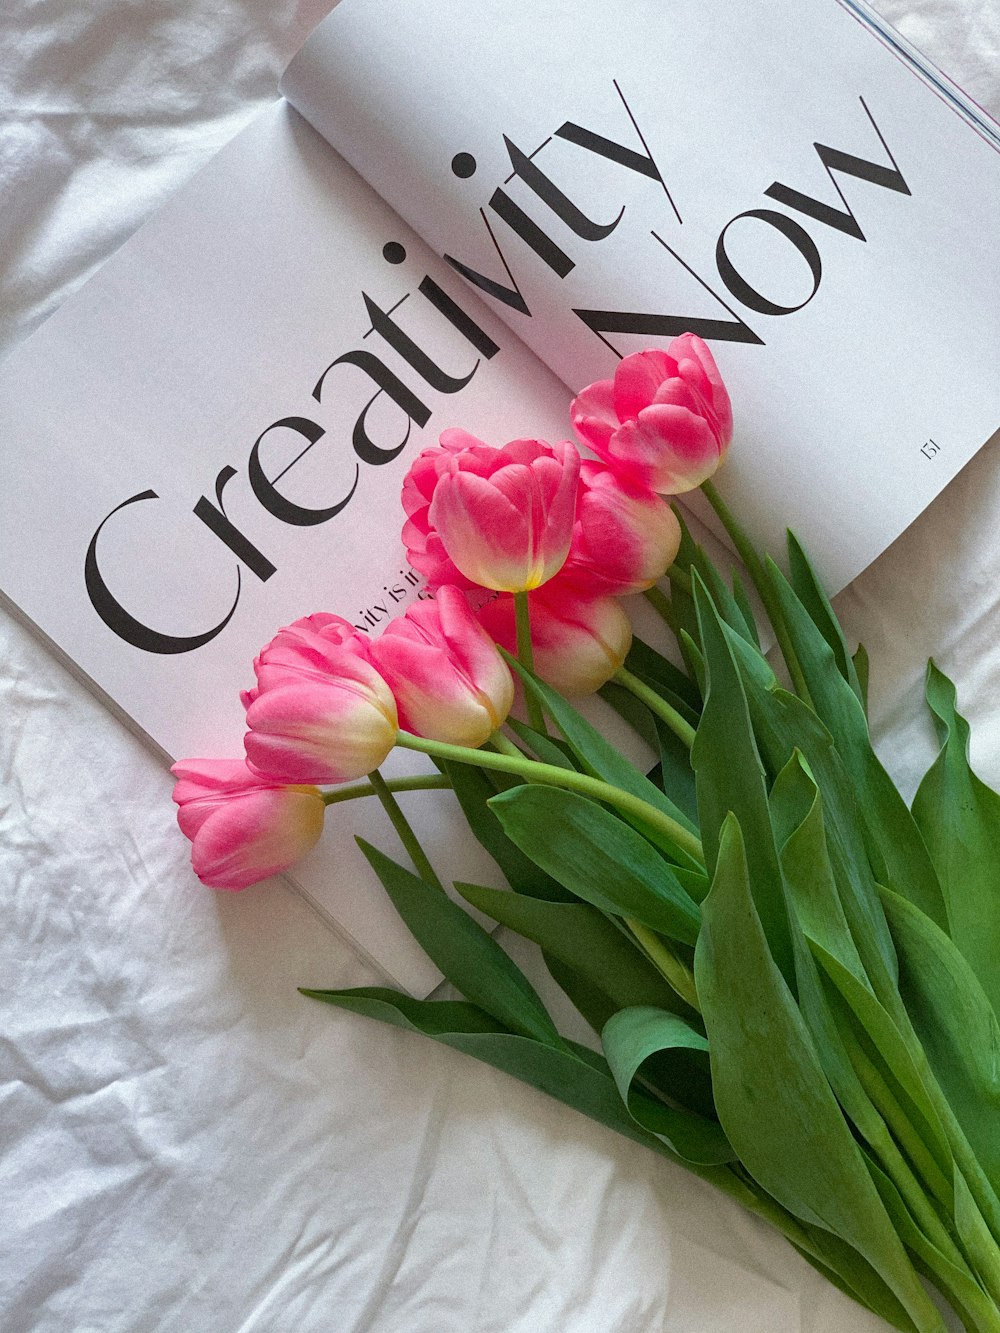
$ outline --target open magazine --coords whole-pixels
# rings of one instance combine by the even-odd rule
[[[936,76],[835,0],[707,0],[695,9],[663,0],[577,0],[540,6],[529,0],[343,0],[288,69],[283,101],[259,117],[0,369],[0,424],[7,452],[0,502],[0,588],[115,712],[170,757],[239,755],[245,723],[239,697],[255,653],[280,625],[322,607],[374,634],[422,591],[400,545],[400,481],[417,453],[454,425],[497,444],[519,436],[567,437],[569,394],[611,373],[618,357],[691,330],[710,342],[734,396],[738,434],[718,486],[762,546],[779,553],[787,524],[805,540],[831,592],[845,585],[905,528],[1000,425],[1000,274],[995,261],[1000,155],[988,129]],[[354,831],[390,845],[381,814],[353,807],[291,876],[322,913],[400,985],[425,993],[437,979],[352,844]],[[449,877],[482,882],[492,872],[445,797],[417,792],[406,810]]]

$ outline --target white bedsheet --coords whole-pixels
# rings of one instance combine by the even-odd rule
[[[288,888],[276,881],[232,897],[199,887],[173,819],[170,776],[17,623],[0,613],[0,851],[2,1028],[0,1032],[0,1329],[196,1333],[691,1333],[856,1333],[883,1327],[820,1280],[778,1236],[681,1171],[508,1078],[433,1044],[300,998],[296,984],[344,986],[379,982]],[[275,92],[278,74],[330,0],[7,0],[0,31],[0,351],[27,335]],[[982,773],[1000,784],[1000,449],[987,448],[930,511],[839,599],[848,627],[872,652],[875,720],[882,750],[909,793],[933,749],[919,706],[923,661],[930,652],[957,679]],[[881,10],[999,116],[1000,0],[882,0]]]

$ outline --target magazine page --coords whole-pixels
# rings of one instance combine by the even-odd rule
[[[371,634],[421,593],[400,541],[400,482],[417,452],[453,424],[498,441],[532,433],[562,439],[568,432],[566,390],[284,102],[260,117],[0,368],[0,434],[9,443],[0,498],[0,589],[114,708],[170,758],[240,756],[245,728],[239,690],[253,684],[252,658],[281,625],[319,609],[337,612]],[[368,801],[331,811],[322,841],[293,875],[312,900],[396,981],[425,994],[439,978],[396,915],[352,840],[359,831],[392,852],[393,830]],[[420,791],[401,799],[429,849],[451,878],[487,881],[493,864],[471,844],[452,801]],[[420,756],[408,756],[412,769],[428,767]]]
[[[711,0],[694,7],[667,0],[483,1],[472,8],[455,0],[343,0],[292,63],[283,84],[288,98],[572,390],[612,373],[618,357],[690,329],[708,339],[740,406],[736,442],[718,485],[763,546],[780,553],[788,525],[805,540],[832,592],[844,586],[901,532],[1000,425],[1000,273],[995,258],[1000,192],[1000,153],[836,0]]]

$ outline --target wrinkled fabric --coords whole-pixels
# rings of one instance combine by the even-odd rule
[[[510,1079],[429,1042],[302,999],[295,986],[377,985],[380,979],[279,880],[238,895],[215,895],[196,883],[174,821],[169,773],[15,619],[0,611],[0,1006],[0,1146],[0,1327],[19,1333],[587,1333],[729,1333],[861,1333],[883,1327],[815,1275],[780,1238],[685,1173]],[[275,92],[282,65],[328,6],[327,0],[161,0],[155,5],[135,0],[8,0],[0,24],[0,344],[9,348],[55,308]],[[955,679],[974,730],[973,758],[985,776],[1000,785],[1000,548],[1000,449],[986,448],[919,522],[837,600],[850,635],[864,639],[873,658],[873,709],[880,748],[909,795],[934,749],[919,701],[923,662],[930,653]],[[882,0],[882,9],[997,116],[1000,5],[994,0]],[[543,972],[527,944],[512,948],[535,979]]]

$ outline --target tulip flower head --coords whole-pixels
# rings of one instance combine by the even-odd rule
[[[689,333],[672,340],[666,351],[648,350],[623,358],[611,379],[589,385],[572,401],[571,416],[576,433],[601,459],[634,483],[662,494],[678,494],[696,488],[712,476],[724,458],[732,437],[733,422],[729,397],[711,352],[701,339]]]
[[[429,497],[426,509],[415,507],[403,534],[414,565],[432,579],[444,576],[438,559],[441,550],[462,576],[459,584],[515,593],[535,588],[552,578],[566,559],[572,534],[580,460],[576,448],[568,441],[553,444],[521,438],[496,449],[460,431],[446,431],[442,436],[441,454],[431,463],[422,455],[409,479],[408,504],[415,504],[414,496]]]
[[[676,557],[682,537],[679,522],[666,502],[654,492],[635,486],[604,464],[586,459],[581,466],[575,521],[569,555],[557,581],[560,585],[572,583],[580,592],[589,595],[625,595],[644,591],[662,577]]]
[[[322,831],[325,809],[321,794],[314,786],[289,786],[267,782],[252,774],[243,760],[188,759],[175,764],[171,770],[177,780],[172,797],[178,806],[178,825],[192,844],[192,867],[206,886],[237,891],[288,868],[315,845]]]
[[[409,608],[405,616],[390,623],[381,637],[372,647],[372,658],[396,698],[401,727],[410,732],[434,740],[476,748],[501,726],[513,704],[514,686],[510,672],[458,588],[448,585],[440,588],[433,601],[420,601]]]
[[[391,691],[370,661],[368,646],[349,623],[335,616],[308,617],[279,632],[254,661],[257,687],[244,693],[249,730],[244,741],[250,769],[265,779],[287,783],[338,783],[363,776],[379,766],[394,746],[398,727],[396,705]]]
[[[529,596],[531,627],[535,672],[563,695],[580,696],[593,693],[608,681],[623,664],[632,642],[632,628],[628,617],[615,597],[585,597],[560,577]],[[516,632],[513,596],[500,596],[483,605],[477,614],[481,623],[496,642],[512,653],[516,653]]]

